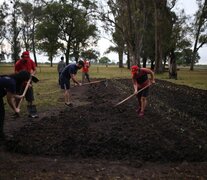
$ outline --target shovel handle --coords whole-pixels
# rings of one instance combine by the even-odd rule
[[[128,100],[142,91],[151,85],[152,84],[148,84],[148,85],[141,89],[135,93],[132,94],[120,102],[113,106],[115,107],[123,103]]]
[[[23,96],[20,100],[18,104],[17,108],[20,108],[21,102],[22,104],[23,98],[24,98],[29,87],[32,79],[32,76],[27,82],[26,86],[22,95]]]

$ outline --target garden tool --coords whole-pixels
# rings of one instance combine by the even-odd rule
[[[24,98],[29,87],[31,82],[32,81],[36,83],[40,80],[36,77],[32,75],[28,81],[27,82],[26,86],[22,95],[23,96],[20,100],[17,107],[20,108],[21,102],[22,104],[23,98]],[[38,117],[36,107],[35,105],[28,105],[27,108],[28,112],[30,117]]]
[[[152,84],[150,84],[146,86],[135,93],[132,94],[123,100],[118,103],[113,106],[116,107],[121,104],[128,100],[142,91],[151,85]]]

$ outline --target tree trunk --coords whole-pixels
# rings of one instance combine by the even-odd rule
[[[155,72],[158,73],[159,73],[163,72],[162,59],[162,55],[161,38],[161,31],[160,31],[162,27],[161,28],[158,24],[158,21],[161,21],[161,10],[159,10],[158,5],[158,3],[161,3],[154,0],[155,16]]]
[[[177,70],[176,57],[173,49],[170,54],[169,61],[168,59],[169,74],[169,79],[173,79],[177,80]]]
[[[33,22],[32,33],[32,46],[34,58],[34,63],[35,61],[36,66],[38,66],[36,55],[35,41],[35,18],[33,18]]]
[[[123,68],[123,51],[121,50],[120,49],[118,53],[119,59],[119,68]]]

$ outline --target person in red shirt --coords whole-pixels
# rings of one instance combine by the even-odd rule
[[[84,83],[85,77],[89,83],[90,82],[89,75],[89,73],[90,61],[89,61],[86,59],[84,59],[83,63],[84,61],[84,65],[82,69],[82,83]]]
[[[138,100],[138,104],[139,104],[137,112],[139,117],[143,117],[144,115],[144,111],[146,107],[147,103],[147,97],[149,93],[149,87],[146,88],[146,86],[148,86],[153,83],[155,83],[155,81],[154,72],[152,70],[145,68],[141,68],[136,65],[135,65],[131,67],[132,79],[134,90],[135,92],[133,93],[136,93],[143,88],[145,88],[144,90],[140,91],[137,95]],[[151,79],[149,81],[148,77],[148,73],[149,74],[151,75]]]
[[[29,51],[24,51],[21,56],[21,59],[18,60],[15,65],[15,73],[17,73],[23,70],[26,70],[28,72],[32,75],[34,75],[36,71],[36,65],[32,59],[30,58]],[[32,104],[34,100],[33,90],[32,85],[28,88],[26,95],[25,96],[25,97],[28,103],[28,106],[32,106]],[[21,92],[19,92],[20,94],[23,93],[26,83],[23,88],[22,86]]]

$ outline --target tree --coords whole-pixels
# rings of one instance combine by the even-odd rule
[[[105,53],[106,54],[111,53],[109,52],[114,52],[118,53],[119,64],[119,68],[123,68],[123,62],[124,46],[125,45],[122,34],[120,33],[118,28],[116,27],[115,26],[115,31],[112,35],[114,43],[115,46],[110,46]]]
[[[36,38],[38,41],[37,46],[38,44],[38,49],[42,49],[40,50],[46,52],[49,58],[50,64],[51,62],[51,68],[53,65],[53,58],[57,53],[58,49],[62,47],[62,43],[58,42],[58,37],[60,30],[58,24],[54,21],[52,19],[50,12],[48,12],[48,9],[45,9],[44,13],[44,17],[42,17],[41,23],[38,24],[36,30]]]
[[[192,50],[193,49],[188,48],[187,49],[183,49],[183,51],[179,53],[177,53],[177,64],[184,65],[185,65],[189,66],[194,58],[195,61],[196,62],[198,62],[199,58],[200,58],[197,52],[196,57],[196,58],[195,60],[194,54]]]
[[[110,58],[103,56],[105,57],[103,57],[99,59],[99,63],[103,64],[107,64],[106,65],[112,61],[109,59]]]
[[[41,22],[42,12],[41,4],[40,0],[32,0],[32,3],[28,2],[22,3],[20,5],[21,11],[22,25],[21,23],[22,35],[22,39],[24,43],[23,47],[28,50],[32,50],[34,56],[34,60],[37,66],[36,50],[35,31],[38,17]]]
[[[1,6],[0,9],[0,45],[2,45],[2,42],[4,39],[6,31],[5,26],[6,22],[5,24],[5,13],[4,15],[3,10]]]
[[[94,37],[95,35],[96,28],[92,23],[89,18],[90,14],[89,8],[90,10],[96,7],[94,5],[91,1],[87,0],[76,0],[78,1],[73,1],[69,2],[65,1],[55,2],[48,4],[46,4],[46,7],[52,16],[52,19],[58,24],[60,32],[59,31],[58,37],[61,42],[63,43],[62,50],[64,52],[66,59],[66,64],[70,63],[69,62],[69,58],[71,54],[77,59],[78,58],[80,49],[86,47],[87,45],[87,40]]]
[[[198,10],[195,15],[195,21],[192,25],[192,29],[195,41],[194,44],[193,49],[193,53],[194,57],[191,62],[190,70],[194,70],[194,66],[196,57],[196,55],[199,49],[205,44],[207,44],[207,36],[206,32],[207,22],[207,0],[205,0],[202,4],[202,0],[197,0],[198,6],[199,6]]]
[[[10,1],[4,1],[4,2],[1,8],[4,14],[5,18],[7,18],[6,26],[7,32],[6,30],[5,38],[11,45],[12,57],[15,63],[19,58],[19,53],[21,52],[20,37],[21,26],[20,25],[20,21],[19,21],[21,13],[20,8],[20,1],[18,0],[12,0]],[[10,7],[9,2],[12,6],[13,7],[9,8]]]
[[[96,63],[99,56],[100,56],[100,52],[97,51],[92,49],[88,49],[90,50],[82,51],[81,53],[81,57],[86,58],[84,59],[94,60]]]

